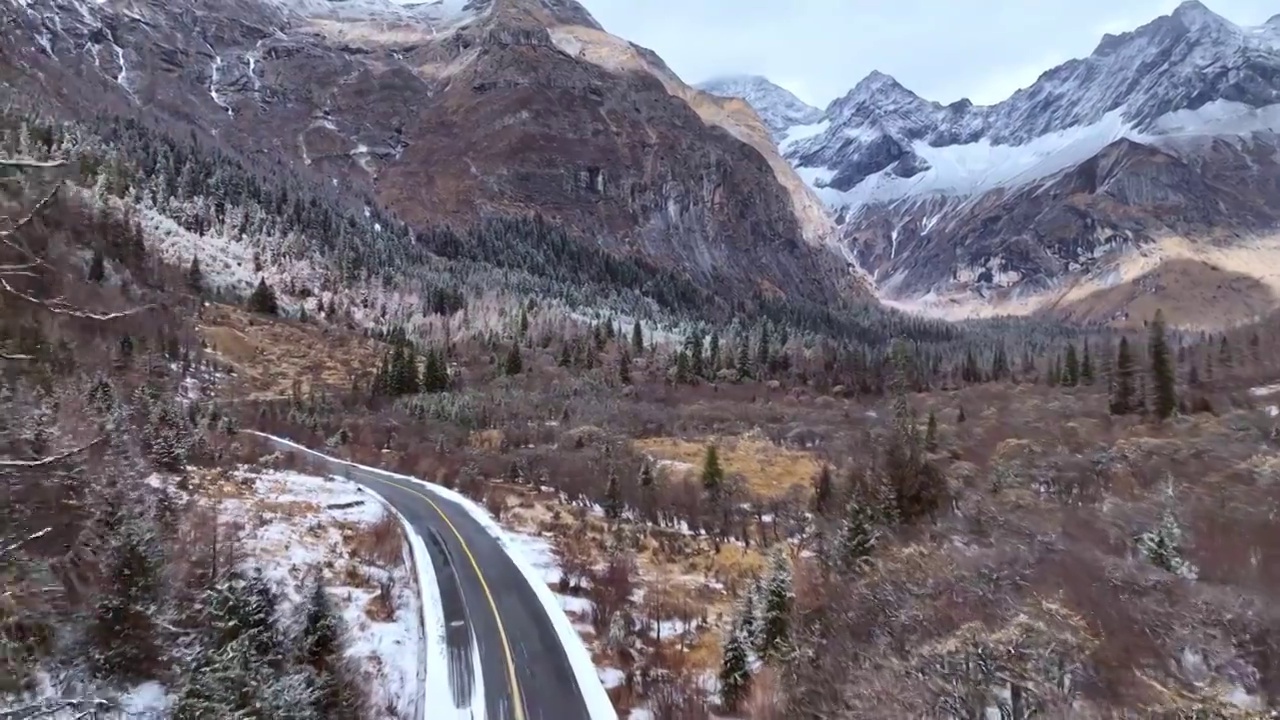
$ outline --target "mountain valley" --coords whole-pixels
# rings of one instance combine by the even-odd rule
[[[1280,20],[1242,28],[1194,1],[1047,73],[994,106],[930,103],[878,71],[821,110],[760,75],[726,75],[697,85],[574,0],[1,0],[0,5],[0,661],[0,718],[363,720],[776,720],[1122,718],[1265,720],[1280,709],[1280,221]]]

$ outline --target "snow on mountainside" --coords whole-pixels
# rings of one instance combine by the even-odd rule
[[[739,98],[750,104],[777,138],[792,126],[816,123],[822,118],[822,111],[803,102],[792,93],[763,77],[755,75],[736,75],[717,78],[695,85],[698,89],[716,96]]]
[[[1218,100],[1257,109],[1280,102],[1280,31],[1274,21],[1257,29],[1236,26],[1194,0],[1132,32],[1105,36],[1091,56],[1067,62],[1046,72],[1033,84],[995,106],[976,106],[965,99],[945,106],[923,99],[883,73],[873,72],[826,109],[823,120],[828,124],[821,132],[787,147],[787,156],[820,186],[845,192],[867,182],[874,187],[845,198],[828,192],[825,197],[840,204],[858,204],[922,193],[972,193],[1042,177],[1086,159],[1114,140],[1158,132],[1160,119],[1172,111],[1193,110]],[[1057,161],[1044,161],[1068,147],[1079,148]]]
[[[813,120],[789,125],[779,134],[780,150],[835,213],[849,256],[875,280],[881,299],[951,317],[998,312],[1052,312],[1090,321],[1122,319],[1172,298],[1211,287],[1187,308],[1197,322],[1237,322],[1280,303],[1280,277],[1263,270],[1280,252],[1280,15],[1257,27],[1240,27],[1192,0],[1131,32],[1104,36],[1092,54],[1045,71],[1035,83],[993,106],[976,106],[966,99],[944,105],[921,98],[885,73],[873,72]],[[1173,278],[1163,264],[1176,261],[1179,273]]]

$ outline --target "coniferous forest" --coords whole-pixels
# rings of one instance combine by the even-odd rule
[[[625,676],[611,692],[619,707],[647,707],[659,718],[971,717],[1050,718],[1084,706],[1103,716],[1233,717],[1215,682],[1268,702],[1280,692],[1271,513],[1278,434],[1265,389],[1276,380],[1279,318],[1212,334],[1170,327],[1159,313],[1134,328],[1068,326],[1048,316],[948,323],[904,314],[868,301],[739,297],[638,259],[613,254],[538,215],[489,218],[474,227],[409,227],[367,199],[310,181],[282,162],[244,158],[217,142],[114,116],[65,125],[13,110],[0,117],[0,372],[0,471],[5,483],[0,559],[7,594],[0,609],[0,693],[23,699],[51,675],[80,692],[22,701],[20,717],[109,706],[107,688],[157,681],[168,689],[173,717],[376,718],[360,668],[343,661],[347,632],[322,581],[290,601],[242,562],[213,505],[198,501],[205,473],[226,473],[273,456],[241,430],[272,432],[343,457],[415,475],[467,494],[500,519],[553,537],[563,570],[557,591],[590,600],[593,650]],[[1215,680],[1196,681],[1177,662],[1189,653]]]

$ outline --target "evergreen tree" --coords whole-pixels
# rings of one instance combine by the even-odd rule
[[[1065,364],[1061,379],[1062,384],[1067,386],[1074,387],[1079,384],[1081,375],[1080,363],[1074,342],[1067,345]]]
[[[159,602],[160,564],[159,551],[147,530],[138,521],[128,521],[107,552],[102,591],[95,605],[88,632],[93,646],[91,657],[96,670],[104,676],[123,681],[140,681],[156,670],[161,652],[157,644],[158,630],[154,620]]]
[[[962,424],[966,421],[967,417],[962,405],[958,409],[956,424]]]
[[[265,279],[260,278],[259,282],[250,297],[247,306],[251,312],[275,316],[279,314],[279,307],[275,292],[265,281]]]
[[[189,289],[197,294],[203,294],[204,290],[204,282],[203,273],[197,256],[193,256],[186,272],[186,282]]]
[[[422,391],[430,393],[441,392],[448,389],[449,379],[447,364],[442,352],[433,348],[428,350],[422,376]]]
[[[1160,523],[1152,530],[1140,534],[1136,539],[1137,545],[1150,562],[1168,572],[1176,574],[1189,574],[1191,567],[1183,558],[1181,545],[1182,531],[1175,515],[1171,509],[1166,509],[1162,514]]]
[[[101,283],[105,276],[105,260],[104,255],[101,249],[95,248],[92,253],[91,260],[87,272],[87,278],[89,282],[96,283]]]
[[[739,339],[737,357],[735,366],[735,370],[739,381],[743,381],[752,377],[751,361],[748,341],[745,332]]]
[[[640,497],[641,507],[646,519],[652,519],[656,509],[656,479],[651,464],[647,461],[642,464],[638,482],[640,489]]]
[[[794,598],[791,566],[784,547],[780,546],[773,554],[768,578],[763,589],[763,603],[760,621],[758,654],[764,659],[778,659],[786,656],[790,637],[790,617]]]
[[[814,497],[813,504],[815,516],[824,517],[830,512],[830,505],[833,499],[834,491],[834,485],[830,467],[824,464],[815,478],[814,483]]]
[[[635,355],[639,356],[643,354],[645,348],[644,344],[643,331],[639,320],[637,318],[633,323],[631,335],[631,340],[632,350]]]
[[[713,377],[720,368],[721,351],[719,334],[713,332],[710,336],[708,343],[706,368],[708,378]]]
[[[706,451],[701,476],[701,482],[712,507],[719,508],[723,488],[724,472],[719,460],[716,445],[709,445]]]
[[[614,521],[621,519],[624,507],[618,475],[615,468],[611,465],[609,470],[603,506],[603,510],[607,519]]]
[[[523,362],[518,341],[512,343],[503,363],[503,371],[505,375],[512,376],[519,375],[523,369]]]
[[[675,382],[678,384],[687,384],[692,382],[692,375],[690,359],[686,349],[681,348],[675,355]]]
[[[931,409],[929,413],[926,427],[925,442],[926,451],[935,452],[938,446],[938,433],[939,431],[936,413]]]
[[[299,661],[313,671],[314,683],[314,711],[317,717],[336,720],[359,720],[359,698],[352,695],[352,685],[344,675],[343,656],[343,640],[346,631],[341,617],[335,610],[323,582],[318,582],[313,585],[306,604],[300,636]]]
[[[704,351],[703,344],[704,337],[700,329],[692,332],[686,339],[685,348],[685,352],[687,356],[689,373],[694,377],[705,377]]]
[[[750,668],[750,652],[743,626],[746,621],[742,616],[738,616],[726,636],[723,647],[722,664],[719,675],[721,703],[725,712],[736,713],[748,694],[751,677]]]
[[[181,472],[186,466],[190,449],[194,442],[194,432],[176,403],[166,400],[159,400],[154,404],[143,432],[143,447],[156,469],[167,472]]]
[[[851,571],[860,569],[872,553],[875,547],[878,534],[874,525],[875,520],[873,511],[857,499],[848,504],[837,543],[837,551],[840,564]]]
[[[518,337],[522,338],[526,337],[529,329],[529,319],[526,307],[521,305],[518,320]]]
[[[1153,394],[1152,408],[1158,418],[1170,418],[1177,408],[1177,401],[1175,369],[1165,335],[1165,323],[1162,311],[1158,309],[1149,327],[1149,352],[1151,368],[1151,386]]]
[[[1110,401],[1110,414],[1115,415],[1123,415],[1132,413],[1136,410],[1134,396],[1134,361],[1127,338],[1122,337],[1120,341],[1112,381],[1112,393]]]

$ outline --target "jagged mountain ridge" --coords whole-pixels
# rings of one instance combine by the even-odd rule
[[[1280,304],[1280,274],[1265,269],[1280,261],[1280,15],[1255,28],[1239,27],[1194,1],[1131,32],[1105,36],[1090,56],[1062,64],[999,104],[983,107],[963,100],[947,105],[924,100],[886,74],[875,71],[827,107],[819,121],[785,128],[781,149],[837,216],[849,252],[875,280],[882,299],[946,316],[1047,310],[1078,319],[1105,320],[1151,311],[1150,305],[1195,295],[1187,322],[1240,320]],[[1174,261],[1189,272],[1166,278],[1162,265]]]
[[[778,137],[789,128],[798,125],[805,125],[818,122],[823,117],[823,111],[805,103],[789,91],[758,75],[732,75],[712,79],[695,85],[698,89],[716,96],[739,98],[750,104],[774,134]]]
[[[654,54],[608,35],[582,6],[571,0],[449,0],[415,5],[379,0],[229,0],[165,3],[154,0],[28,0],[0,8],[10,29],[0,41],[0,82],[67,115],[106,110],[138,114],[215,135],[244,153],[263,153],[300,166],[320,178],[365,192],[412,224],[468,224],[489,216],[538,214],[569,227],[583,242],[599,243],[612,252],[639,256],[744,299],[759,294],[824,301],[833,293],[866,296],[865,290],[849,280],[845,262],[823,244],[832,227],[814,194],[777,153],[754,112],[732,117],[722,104],[684,96],[653,68],[666,69]],[[606,36],[628,52],[654,59],[644,67],[611,66],[570,41],[574,35]]]

